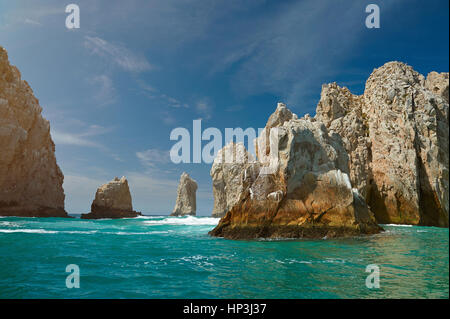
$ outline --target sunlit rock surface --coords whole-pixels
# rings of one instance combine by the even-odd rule
[[[339,134],[349,155],[350,179],[369,205],[379,223],[391,223],[438,226],[448,227],[448,212],[449,176],[448,171],[449,103],[449,74],[432,72],[426,78],[404,63],[390,62],[373,71],[366,83],[364,94],[360,96],[353,95],[345,88],[341,88],[334,83],[323,86],[320,102],[317,107],[316,120],[323,122],[329,131]]]
[[[136,217],[142,214],[133,210],[131,194],[129,188],[127,179],[124,177],[120,178],[116,177],[113,180],[99,187],[96,192],[94,201],[91,206],[91,212],[87,214],[83,214],[80,218],[85,219],[117,218],[125,218]]]
[[[181,176],[177,191],[177,197],[175,206],[173,211],[171,215],[174,216],[196,215],[196,193],[198,186],[195,180],[192,179],[187,173],[183,172]]]
[[[279,103],[275,112],[269,119],[258,145],[258,162],[249,162],[241,173],[240,184],[236,185],[240,189],[238,201],[229,209],[216,228],[211,231],[211,235],[235,239],[246,238],[296,238],[307,237],[312,238],[335,237],[377,233],[382,229],[376,224],[373,215],[356,189],[352,189],[348,173],[348,155],[338,135],[330,135],[322,123],[310,118],[299,119],[287,109],[284,104]],[[274,145],[277,150],[276,156],[272,156]],[[266,143],[262,143],[266,136],[270,138]],[[226,187],[232,187],[236,184],[226,184]],[[270,133],[275,127],[276,133]],[[252,175],[246,172],[251,169]]]
[[[27,82],[21,79],[21,74],[17,68],[10,65],[6,50],[0,46],[0,216],[62,217],[67,217],[64,207],[63,175],[57,164],[55,156],[55,146],[50,135],[50,126],[48,121],[41,116],[42,109]]]

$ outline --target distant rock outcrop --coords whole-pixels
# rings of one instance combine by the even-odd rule
[[[178,216],[191,215],[196,216],[196,192],[198,187],[196,181],[191,178],[187,173],[183,172],[181,176],[177,191],[177,197],[175,206],[171,216]]]
[[[233,174],[237,183],[226,183],[224,189],[238,187],[237,201],[209,234],[216,236],[236,239],[241,238],[279,237],[286,238],[310,237],[316,238],[378,233],[381,229],[375,222],[373,215],[356,189],[352,189],[348,173],[348,156],[338,135],[329,134],[323,124],[308,117],[300,119],[289,111],[284,104],[279,103],[276,111],[269,119],[257,146],[258,161],[242,164]],[[269,138],[266,144],[264,138]]]
[[[68,217],[64,207],[63,175],[56,162],[55,153],[55,146],[50,135],[50,124],[41,115],[42,109],[27,82],[21,79],[21,74],[17,68],[10,65],[6,50],[0,46],[0,216],[62,217]]]
[[[111,181],[98,188],[93,202],[91,206],[91,212],[87,214],[82,214],[81,218],[84,219],[118,218],[128,218],[140,216],[142,214],[133,210],[131,194],[129,188],[127,179],[124,177],[120,178],[116,177]]]
[[[367,82],[363,96],[357,96],[350,93],[347,88],[341,88],[335,83],[323,86],[320,101],[317,108],[316,119],[324,123],[330,132],[339,134],[349,155],[350,177],[352,185],[357,188],[369,205],[379,223],[392,223],[448,227],[449,221],[449,170],[449,74],[432,72],[426,78],[404,63],[390,62],[373,71]]]

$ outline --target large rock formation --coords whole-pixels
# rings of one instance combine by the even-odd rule
[[[196,216],[196,192],[198,187],[196,181],[191,178],[187,173],[183,172],[181,176],[177,191],[177,197],[175,206],[171,216],[178,216],[191,215]]]
[[[238,167],[230,180],[241,180],[236,186],[241,190],[237,201],[220,221],[217,227],[210,232],[211,235],[237,239],[242,238],[278,237],[289,238],[309,237],[316,238],[378,233],[382,229],[376,224],[373,215],[356,189],[352,189],[348,173],[348,156],[339,136],[335,134],[329,134],[323,124],[308,117],[300,119],[289,111],[284,104],[279,103],[276,111],[269,119],[257,145],[258,160],[254,162],[248,161],[239,171]],[[227,184],[226,187],[234,188],[236,184]]]
[[[0,46],[0,216],[67,217],[64,207],[63,175],[56,162],[55,153],[55,146],[50,135],[50,124],[41,115],[42,109],[27,82],[21,79],[21,74],[17,68],[10,65],[6,50]]]
[[[443,226],[448,227],[449,216],[448,212],[449,176],[448,172],[449,136],[449,74],[431,72],[426,79],[407,65],[399,62],[389,62],[373,72],[367,81],[363,96],[352,95],[346,88],[341,88],[334,83],[323,86],[320,102],[317,107],[316,119],[324,123],[330,132],[339,134],[349,155],[350,176],[351,182],[365,198],[379,223],[390,223]]]
[[[82,214],[81,219],[118,218],[128,218],[140,216],[142,214],[133,210],[131,194],[129,188],[127,179],[124,177],[120,178],[116,177],[114,179],[98,188],[93,202],[91,206],[91,212],[87,214]]]
[[[248,163],[254,161],[253,157],[247,151],[243,143],[237,143],[231,142],[219,151],[213,163],[210,173],[212,179],[213,187],[214,203],[212,215],[214,217],[223,217],[238,201],[243,190],[243,177],[247,167],[249,167]]]

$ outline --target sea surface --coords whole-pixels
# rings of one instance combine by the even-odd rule
[[[132,219],[110,220],[90,220],[55,218],[29,218],[7,217],[0,218],[0,298],[449,298],[449,230],[441,228],[392,225],[384,225],[385,232],[372,236],[347,239],[236,241],[210,237],[207,233],[219,222],[217,218],[201,217],[144,216]],[[76,264],[80,271],[80,288],[67,288],[66,279],[71,273],[65,271],[68,264]],[[379,288],[368,288],[366,267],[372,264],[379,266]]]

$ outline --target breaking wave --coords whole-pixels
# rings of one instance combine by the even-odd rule
[[[399,224],[386,224],[385,226],[401,227],[413,227],[413,225]]]
[[[220,219],[221,218],[205,217],[199,217],[189,216],[187,217],[167,217],[161,220],[154,220],[144,221],[144,224],[151,225],[207,225],[217,225]]]
[[[58,231],[53,231],[41,229],[0,229],[0,233],[28,233],[47,234],[51,234],[58,233]]]

